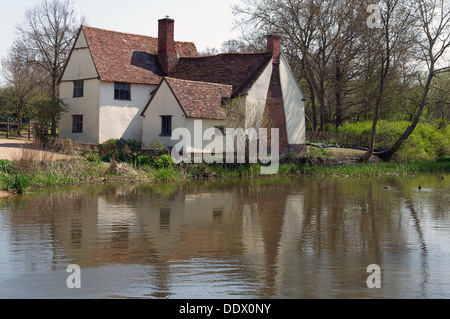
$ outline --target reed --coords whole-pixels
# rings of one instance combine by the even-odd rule
[[[226,179],[256,177],[261,176],[261,164],[185,164],[175,165],[165,158],[161,161],[138,167],[127,163],[119,163],[114,160],[110,163],[98,162],[97,157],[79,158],[74,158],[67,160],[54,160],[44,157],[37,160],[27,152],[23,152],[23,157],[14,161],[0,161],[0,189],[6,190],[19,194],[44,188],[67,185],[78,185],[94,183],[117,182],[123,183],[130,182],[150,182],[157,183],[182,181],[196,179]],[[395,163],[377,162],[340,164],[332,161],[321,160],[295,159],[280,164],[278,172],[275,176],[308,175],[350,177],[369,177],[374,176],[401,175],[424,172],[450,171],[450,156],[436,160],[417,161],[408,163]]]

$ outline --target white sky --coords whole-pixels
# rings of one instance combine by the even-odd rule
[[[121,0],[73,0],[87,20],[87,25],[116,31],[139,34],[157,37],[158,19],[164,18],[166,15],[175,20],[175,41],[191,41],[195,43],[198,51],[202,51],[207,47],[220,48],[223,42],[230,39],[239,38],[240,32],[233,29],[234,16],[230,5],[242,3],[239,0]],[[22,20],[26,9],[35,5],[39,0],[2,0],[0,15],[0,57],[5,56],[16,35],[14,26]],[[2,77],[0,73],[0,84],[2,84]]]

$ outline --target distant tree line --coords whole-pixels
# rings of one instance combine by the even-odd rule
[[[58,83],[66,60],[71,49],[78,30],[83,20],[70,0],[42,0],[33,7],[26,10],[23,20],[15,26],[17,35],[7,55],[1,59],[2,73],[7,85],[0,89],[0,121],[14,121],[18,123],[18,134],[21,135],[21,125],[24,119],[35,121],[42,132],[51,130],[51,134],[57,134],[57,122],[67,107],[59,98]]]
[[[449,120],[450,90],[449,58],[450,34],[450,0],[381,0],[377,1],[367,0],[242,0],[242,4],[232,7],[236,17],[236,26],[242,30],[244,41],[256,51],[264,51],[265,34],[277,34],[282,37],[283,51],[307,97],[307,116],[309,129],[323,131],[339,127],[346,121],[373,120],[370,148],[362,160],[367,160],[373,153],[377,123],[380,118],[392,120],[409,120],[411,124],[401,137],[385,152],[374,154],[385,160],[389,159],[409,136],[425,113],[426,119],[446,126]]]

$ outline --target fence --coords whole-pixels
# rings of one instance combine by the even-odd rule
[[[0,131],[6,132],[6,137],[8,140],[11,136],[11,133],[15,131],[16,133],[18,130],[19,125],[16,123],[4,122],[0,122]],[[31,140],[32,134],[32,126],[35,124],[29,123],[22,123],[20,126],[22,131],[26,129],[27,133],[28,139]]]
[[[370,134],[357,134],[341,133],[325,132],[307,131],[307,137],[308,141],[312,143],[319,142],[336,145],[345,146],[369,147],[370,138]],[[375,148],[387,147],[388,145],[392,143],[392,139],[388,136],[384,136],[376,135],[375,140]]]

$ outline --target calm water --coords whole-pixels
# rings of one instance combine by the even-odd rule
[[[102,186],[63,190],[0,201],[0,298],[276,298],[450,298],[450,173],[439,175],[425,175],[394,178],[296,178],[198,182],[175,185]],[[67,289],[66,281],[70,274],[65,271],[70,263],[81,266],[81,289]],[[374,263],[381,267],[381,289],[368,289],[366,282],[369,275],[366,267]]]

